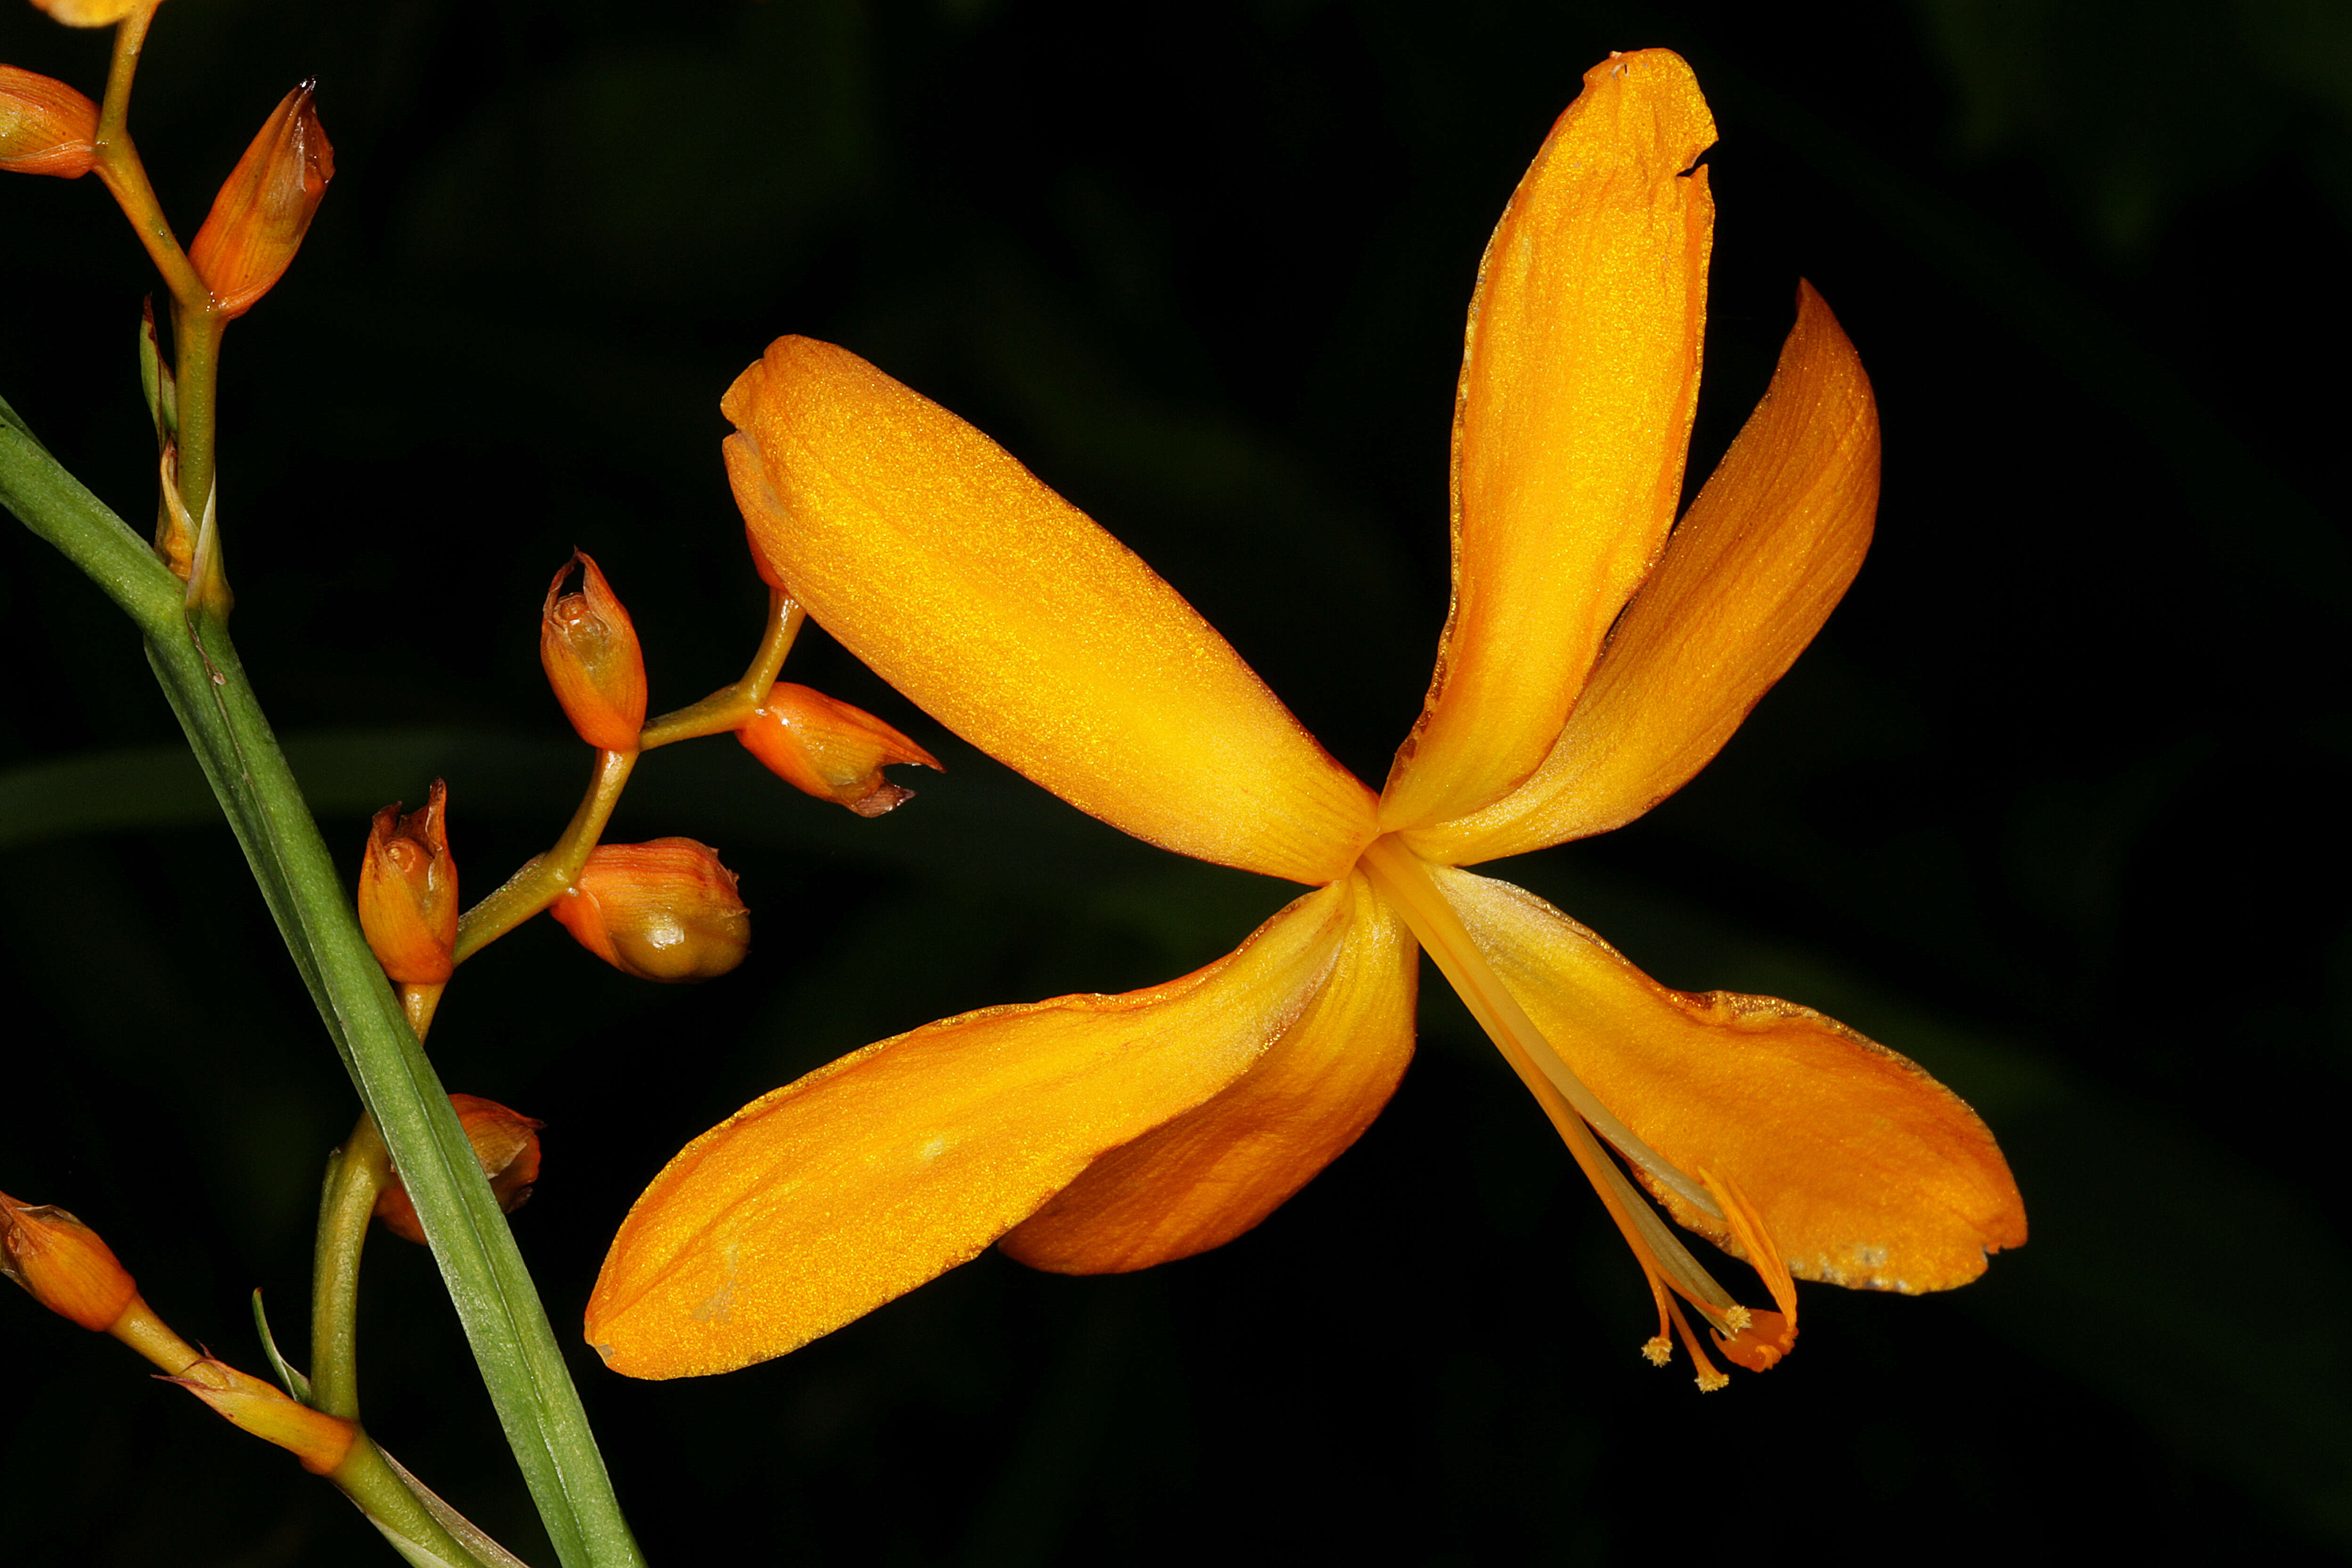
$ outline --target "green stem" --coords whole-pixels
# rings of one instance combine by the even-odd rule
[[[344,1459],[328,1479],[383,1529],[395,1533],[446,1560],[455,1568],[482,1568],[482,1560],[457,1540],[413,1491],[363,1430],[360,1431]]]
[[[769,620],[762,642],[745,675],[736,683],[688,707],[652,720],[640,733],[639,750],[651,750],[680,741],[734,731],[766,703],[771,689],[806,616],[802,607],[782,591],[772,589]]]
[[[356,1347],[358,1284],[362,1258],[377,1199],[392,1177],[389,1153],[372,1119],[363,1115],[349,1139],[332,1158],[322,1201],[315,1254],[311,1332],[310,1405],[328,1414],[352,1420],[359,1419]]]
[[[121,207],[182,309],[209,309],[212,296],[171,231],[126,126],[130,94],[146,35],[159,0],[147,0],[126,16],[117,27],[108,81],[94,144],[96,172]]]
[[[199,308],[178,304],[173,311],[173,342],[177,381],[179,494],[191,517],[201,528],[206,521],[215,480],[216,420],[219,353],[226,321],[213,311],[209,293]],[[209,581],[191,584],[193,597],[218,604],[225,614],[218,551],[215,547],[201,572]]]
[[[626,1528],[553,1332],[466,1133],[360,930],[350,900],[215,612],[186,613],[184,588],[140,538],[46,453],[5,403],[0,403],[0,502],[80,567],[133,619],[146,637],[150,661],[238,838],[294,960],[368,1110],[375,1119],[421,1219],[509,1439],[564,1568],[640,1568],[644,1561]]]
[[[461,963],[492,942],[541,911],[570,888],[598,843],[637,759],[638,752],[600,752],[595,775],[573,817],[553,847],[522,866],[509,880],[461,917],[454,959]]]

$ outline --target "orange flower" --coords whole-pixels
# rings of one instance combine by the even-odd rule
[[[451,978],[459,916],[457,882],[446,833],[446,784],[437,778],[431,785],[426,806],[402,817],[399,802],[383,808],[374,816],[360,872],[357,902],[362,930],[389,978],[400,984],[442,984]]]
[[[95,1332],[110,1331],[139,1298],[134,1281],[97,1233],[68,1212],[53,1205],[27,1205],[0,1193],[0,1272],[31,1293],[41,1305]]]
[[[221,188],[188,253],[192,265],[212,292],[219,315],[232,319],[247,312],[282,277],[299,248],[334,173],[333,152],[316,114],[314,79],[291,90],[273,112]]]
[[[607,751],[635,752],[647,705],[647,683],[642,654],[632,619],[591,556],[577,550],[551,581],[542,609],[541,659],[550,684],[576,731],[587,743]],[[576,563],[583,572],[582,591],[558,597],[560,589]]]
[[[919,746],[874,715],[803,686],[779,682],[772,688],[767,702],[737,734],[742,744],[781,778],[809,795],[841,804],[862,817],[878,817],[913,796],[914,791],[885,781],[881,769],[892,763],[919,763],[938,770],[940,764]]]
[[[832,635],[947,726],[1104,821],[1170,849],[1313,886],[1218,963],[1151,990],[982,1010],[877,1043],[756,1101],[683,1151],[640,1199],[614,1244],[587,1312],[588,1338],[617,1371],[653,1378],[720,1371],[792,1350],[997,1243],[1024,1262],[1072,1274],[1130,1269],[1211,1248],[1253,1226],[1357,1137],[1391,1093],[1411,1051],[1418,949],[1427,951],[1552,1120],[1642,1266],[1660,1313],[1644,1354],[1663,1364],[1678,1329],[1706,1389],[1724,1384],[1688,1315],[1733,1362],[1761,1370],[1793,1344],[1796,1278],[1910,1293],[1964,1284],[2025,1233],[2016,1186],[1981,1121],[1913,1064],[1811,1010],[1765,997],[1670,992],[1546,902],[1462,867],[1609,830],[1686,783],[1813,636],[1860,564],[1876,501],[1879,438],[1869,385],[1845,334],[1808,287],[1769,391],[1687,514],[1675,521],[1697,383],[1712,209],[1702,153],[1714,125],[1685,63],[1651,50],[1596,66],[1514,195],[1481,266],[1456,404],[1454,481],[1454,599],[1423,712],[1377,797],[1328,757],[1215,632],[1149,568],[976,430],[837,347],[785,338],[729,391],[729,470],[763,565]],[[1775,1310],[1743,1308],[1681,1243],[1634,1184],[1678,1222],[1757,1268]]]
[[[541,1152],[538,1132],[545,1124],[484,1098],[454,1092],[448,1096],[503,1212],[512,1213],[527,1201],[540,1173]],[[395,1176],[379,1194],[373,1215],[394,1234],[416,1244],[426,1245],[426,1237],[404,1184]]]
[[[749,912],[736,895],[737,877],[720,863],[714,849],[687,837],[666,837],[641,844],[600,846],[591,853],[571,889],[556,900],[550,911],[582,944],[612,965],[638,978],[660,982],[700,982],[728,973],[740,964],[750,942]]]
[[[15,67],[0,65],[0,171],[78,177],[92,167],[99,114],[98,106],[68,84]]]

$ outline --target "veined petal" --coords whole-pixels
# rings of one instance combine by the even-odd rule
[[[1674,792],[1708,762],[1817,632],[1856,574],[1870,540],[1879,485],[1879,429],[1869,382],[1846,336],[1811,286],[1800,285],[1799,315],[1767,394],[1670,540],[1662,561],[1624,613],[1559,740],[1537,773],[1509,795],[1471,816],[1406,835],[1424,858],[1456,866],[1525,852],[1621,826]]]
[[[1354,1142],[1390,1099],[1412,1054],[1419,950],[1401,921],[1359,872],[1347,884],[1353,908],[1346,935],[1323,985],[1293,1026],[1239,1078],[1207,1102],[1102,1157],[999,1244],[1006,1253],[1033,1267],[1073,1275],[1129,1271],[1211,1249],[1251,1229]]]
[[[845,646],[949,728],[1079,807],[1140,838],[1202,858],[1315,884],[1341,878],[1374,829],[1371,795],[1326,754],[1219,634],[1144,563],[1041,482],[985,435],[841,348],[806,339],[782,338],[727,392],[721,409],[740,431],[725,444],[730,475],[762,567]]]
[[[1991,1135],[1969,1108],[1910,1061],[1813,1011],[1775,999],[1725,993],[1681,994],[1658,985],[1587,930],[1523,889],[1464,871],[1440,868],[1432,875],[1484,954],[1562,1058],[1611,1110],[1673,1166],[1727,1177],[1747,1196],[1796,1277],[1847,1286],[1912,1293],[1958,1287],[1982,1273],[1988,1253],[2023,1244],[2027,1229],[2019,1193]],[[1675,1219],[1740,1257],[1727,1226],[1636,1171]]]
[[[720,1372],[785,1353],[975,1256],[1097,1161],[1217,1094],[1287,1032],[1314,1000],[1349,931],[1354,895],[1341,885],[1302,896],[1265,924],[1234,954],[1176,982],[1121,995],[1077,995],[967,1014],[867,1047],[761,1099],[685,1148],[644,1193],[615,1237],[587,1310],[587,1337],[616,1372],[658,1379]]]
[[[1532,773],[1559,733],[1612,623],[1655,560],[1677,506],[1698,379],[1712,214],[1706,171],[1692,164],[1715,138],[1714,124],[1686,64],[1667,50],[1617,55],[1586,73],[1583,91],[1559,121],[1512,199],[1486,252],[1470,314],[1456,406],[1454,470],[1454,599],[1423,715],[1391,771],[1381,810],[1385,830],[1416,828],[1465,816],[1500,798]]]

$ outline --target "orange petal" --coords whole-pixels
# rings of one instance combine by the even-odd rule
[[[1296,900],[1229,957],[1173,983],[1121,995],[1079,995],[963,1015],[864,1048],[754,1102],[677,1155],[636,1203],[609,1253],[587,1311],[587,1337],[616,1372],[650,1379],[717,1373],[785,1353],[975,1256],[1097,1160],[1215,1095],[1292,1027],[1321,986],[1349,930],[1353,894],[1337,886]]]
[[[1810,642],[1850,584],[1869,544],[1879,485],[1879,429],[1870,384],[1849,341],[1811,285],[1800,285],[1799,315],[1767,394],[1674,534],[1663,559],[1620,620],[1582,697],[1546,761],[1521,788],[1474,816],[1407,836],[1425,858],[1458,865],[1521,853],[1621,826],[1680,787],[1717,753],[1748,711]]]
[[[2026,1224],[2017,1188],[1990,1132],[1968,1106],[1911,1062],[1814,1011],[1774,999],[1726,993],[1680,994],[1658,985],[1599,939],[1530,892],[1461,870],[1437,869],[1433,875],[1482,952],[1559,1054],[1612,1112],[1675,1167],[1727,1177],[1745,1196],[1798,1278],[1908,1293],[1957,1287],[1980,1275],[1989,1253],[2024,1243]],[[1675,1220],[1742,1255],[1727,1225],[1650,1183]]]
[[[782,338],[727,392],[721,409],[741,432],[725,444],[730,475],[762,568],[844,645],[948,727],[1081,808],[1135,836],[1191,856],[1316,884],[1341,878],[1373,831],[1370,794],[1329,758],[1219,635],[1144,563],[1035,479],[985,435],[845,351],[811,339]]]
[[[1354,913],[1330,974],[1297,1022],[1240,1078],[1211,1100],[1104,1156],[999,1243],[1009,1255],[1035,1268],[1073,1275],[1128,1271],[1209,1250],[1252,1228],[1354,1142],[1391,1096],[1412,1054],[1418,949],[1399,920],[1360,874],[1349,880]]]
[[[1556,124],[1489,240],[1472,306],[1457,399],[1454,469],[1454,598],[1422,721],[1398,754],[1381,808],[1388,830],[1424,826],[1479,811],[1532,773],[1559,733],[1610,626],[1654,561],[1677,505],[1698,378],[1712,210],[1705,170],[1692,163],[1714,140],[1714,125],[1687,66],[1670,51],[1615,55],[1586,74],[1584,90]]]

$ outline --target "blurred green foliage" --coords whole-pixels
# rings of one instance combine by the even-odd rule
[[[719,392],[778,332],[838,340],[986,427],[1171,578],[1351,768],[1377,780],[1418,703],[1444,602],[1444,446],[1464,304],[1486,232],[1549,121],[1607,49],[1665,44],[1690,57],[1717,110],[1718,248],[1695,484],[1761,391],[1801,275],[1836,307],[1878,382],[1888,479],[1875,554],[1822,639],[1701,779],[1633,827],[1511,868],[1673,985],[1772,991],[1821,1006],[1926,1063],[1980,1106],[2019,1171],[2035,1239],[1963,1293],[1913,1302],[1808,1289],[1799,1355],[1713,1400],[1642,1365],[1639,1279],[1540,1119],[1441,989],[1398,1100],[1359,1146],[1257,1231],[1213,1255],[1128,1279],[1055,1279],[990,1256],[785,1361],[713,1381],[641,1386],[577,1365],[623,1493],[656,1560],[947,1564],[1281,1560],[1523,1564],[1754,1547],[1759,1524],[1806,1543],[1956,1562],[2012,1541],[2105,1555],[2333,1558],[2352,1544],[2352,1362],[2331,1320],[2352,1281],[2334,1150],[2352,1061],[2343,794],[2352,764],[2340,479],[2352,24],[2327,0],[1924,0],[1906,7],[1290,0],[1119,8],[1047,0],[723,0],[688,8],[513,0],[170,0],[155,28],[132,124],[183,233],[284,87],[314,73],[340,173],[298,266],[228,343],[222,507],[246,659],[330,830],[358,852],[367,812],[446,775],[460,870],[478,892],[552,837],[585,774],[534,660],[538,595],[573,543],[593,551],[636,616],[663,705],[733,678],[762,608],[717,459]],[[618,1216],[669,1152],[749,1098],[861,1043],[967,1006],[1154,983],[1222,953],[1286,890],[1128,842],[973,754],[814,636],[787,672],[902,724],[950,764],[906,809],[872,824],[793,795],[723,742],[649,758],[615,830],[718,844],[756,912],[754,956],[734,976],[687,992],[626,983],[539,921],[459,977],[433,1041],[447,1080],[547,1120],[547,1178],[516,1224],[561,1326],[575,1318]],[[0,957],[9,988],[0,1186],[98,1224],[177,1327],[251,1367],[250,1289],[299,1322],[317,1172],[353,1102],[124,626],[61,563],[16,530],[0,535]],[[12,1563],[340,1563],[381,1558],[362,1521],[288,1464],[13,1296],[0,1301],[0,1470]],[[154,468],[131,355],[145,265],[94,184],[14,180],[0,200],[0,391],[126,517],[144,517]],[[546,1560],[425,1258],[383,1241],[370,1267],[363,1376],[372,1426],[418,1474],[534,1563]],[[104,42],[0,12],[0,58],[98,87]]]

